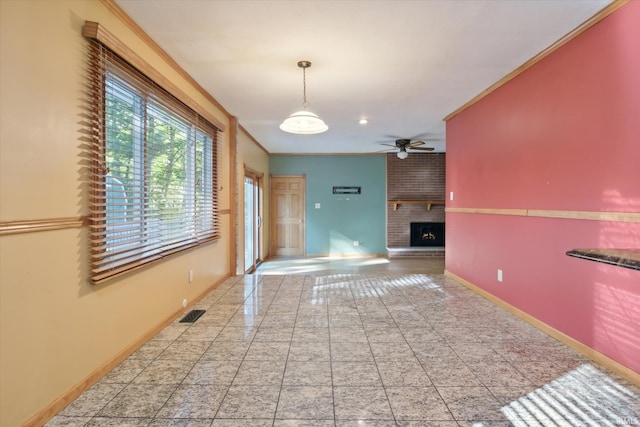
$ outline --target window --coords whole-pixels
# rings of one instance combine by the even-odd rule
[[[92,132],[91,157],[92,161],[90,187],[91,279],[97,283],[170,255],[219,238],[217,207],[217,128],[139,72],[97,41],[90,41],[90,62],[91,126]]]

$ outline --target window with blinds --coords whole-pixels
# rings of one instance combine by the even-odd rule
[[[132,67],[99,42],[91,39],[89,64],[90,76],[91,141],[90,218],[91,280],[97,283],[173,254],[219,238],[217,192],[217,128]]]

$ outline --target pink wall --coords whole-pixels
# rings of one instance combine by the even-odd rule
[[[447,122],[447,194],[453,190],[455,198],[447,207],[587,211],[640,212],[640,24],[640,1],[632,1],[537,64]],[[640,373],[640,272],[567,257],[565,251],[578,247],[597,247],[640,248],[640,223],[595,221],[455,213],[447,212],[446,269],[486,290],[553,327]],[[504,282],[497,282],[497,269],[504,270]]]

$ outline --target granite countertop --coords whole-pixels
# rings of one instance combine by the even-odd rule
[[[576,248],[565,253],[569,256],[575,257],[598,262],[619,266],[636,270],[640,270],[640,249],[616,249],[612,248],[608,249],[588,248]]]

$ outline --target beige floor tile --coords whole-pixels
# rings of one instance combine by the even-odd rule
[[[431,427],[534,425],[585,425],[591,420],[602,425],[640,425],[640,388],[599,366],[443,275],[444,260],[326,259],[270,260],[259,267],[260,274],[228,278],[194,305],[207,312],[193,324],[173,322],[49,421],[47,427],[72,426],[234,427],[291,426],[381,426]],[[307,274],[288,274],[302,264]]]

